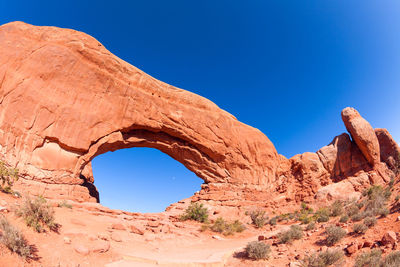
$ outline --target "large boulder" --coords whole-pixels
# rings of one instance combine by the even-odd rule
[[[348,107],[342,110],[342,119],[347,129],[355,142],[369,163],[374,166],[380,163],[380,149],[378,139],[372,126],[363,118],[361,116],[358,111],[350,107]]]
[[[19,183],[26,189],[45,196],[68,198],[82,201],[95,200],[97,191],[93,186],[91,160],[99,154],[124,148],[137,147],[149,147],[158,149],[180,162],[209,184],[252,185],[260,189],[272,184],[279,161],[277,152],[268,138],[258,130],[240,122],[233,116],[210,101],[198,95],[172,86],[157,80],[112,54],[95,39],[81,32],[53,27],[38,27],[19,22],[0,25],[0,159],[9,165],[18,167],[22,176]]]
[[[393,170],[400,171],[400,148],[397,143],[396,143],[387,129],[376,128],[375,131],[377,137],[379,142],[380,148],[380,154],[381,160],[387,164],[389,168]]]

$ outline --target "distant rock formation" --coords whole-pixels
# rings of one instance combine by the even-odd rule
[[[343,109],[342,118],[351,137],[345,133],[334,138],[332,142],[315,153],[308,152],[288,159],[278,153],[268,138],[258,130],[242,123],[207,99],[159,81],[113,55],[92,37],[77,31],[52,27],[38,27],[19,22],[13,22],[0,27],[0,160],[20,169],[21,177],[16,186],[20,190],[52,198],[64,198],[79,201],[98,201],[98,193],[93,184],[91,160],[98,155],[119,149],[134,147],[149,147],[158,149],[174,158],[205,181],[201,190],[190,199],[208,201],[217,205],[233,206],[260,205],[278,205],[281,201],[330,200],[342,196],[354,196],[372,183],[389,181],[399,166],[399,147],[385,129],[374,129],[354,108]]]
[[[346,133],[336,136],[330,144],[323,147],[315,153],[307,152],[288,159],[282,158],[281,166],[277,174],[277,189],[279,193],[284,193],[287,200],[307,200],[311,201],[315,198],[320,201],[328,201],[340,198],[354,198],[358,194],[354,194],[374,184],[386,183],[396,176],[400,168],[400,148],[386,129],[375,129],[353,108],[348,107],[342,110],[342,119],[352,138]]]

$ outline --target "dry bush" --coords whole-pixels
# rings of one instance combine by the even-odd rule
[[[341,250],[338,249],[334,250],[329,249],[327,250],[319,253],[315,253],[310,256],[305,258],[302,263],[302,266],[307,267],[325,267],[330,266],[334,264],[340,263],[342,261],[344,254]]]
[[[64,200],[58,204],[58,207],[63,207],[67,208],[72,209],[72,205],[70,204],[65,200]]]
[[[359,255],[356,259],[354,267],[399,267],[400,265],[400,251],[393,251],[387,255],[383,260],[381,256],[382,252],[378,249],[374,249],[369,252],[366,252]]]
[[[13,192],[11,188],[14,182],[14,181],[18,180],[18,169],[14,168],[10,168],[6,166],[4,162],[0,161],[0,183],[1,183],[0,187],[0,191],[4,192],[5,193],[11,193]]]
[[[365,194],[367,198],[366,204],[365,207],[365,212],[369,214],[385,216],[388,214],[388,210],[386,206],[389,199],[391,195],[391,193],[389,189],[385,189],[381,186],[379,185],[377,186],[373,186],[368,189]]]
[[[6,220],[6,218],[2,217],[0,219],[0,228],[1,232],[0,239],[0,243],[1,243],[7,247],[12,252],[17,254],[23,258],[29,258],[33,257],[33,254],[31,246],[29,246],[27,241],[21,233]]]
[[[306,230],[307,231],[314,230],[315,228],[315,222],[311,222],[307,225]]]
[[[344,223],[348,222],[349,218],[350,217],[346,214],[341,216],[339,221],[340,223]]]
[[[345,230],[340,227],[336,226],[329,226],[326,230],[327,238],[326,236],[326,241],[327,245],[331,246],[335,244],[339,241],[347,234]]]
[[[363,223],[357,223],[359,224],[354,224],[353,227],[353,231],[358,234],[365,234],[368,229],[368,227]]]
[[[245,249],[246,252],[248,257],[252,259],[258,260],[263,259],[267,259],[271,250],[270,249],[270,245],[268,245],[262,242],[258,241],[254,241],[249,243],[248,243]]]
[[[210,229],[215,232],[221,233],[225,235],[232,235],[235,233],[239,232],[243,232],[246,228],[240,221],[236,220],[234,222],[230,223],[229,223],[226,221],[221,217],[220,217],[210,226],[206,226]]]
[[[377,267],[381,266],[381,251],[378,249],[374,249],[369,252],[365,252],[357,256],[354,267]]]
[[[384,259],[381,265],[383,267],[399,267],[400,265],[400,251],[393,251],[387,255]]]
[[[257,228],[262,228],[268,222],[269,218],[264,210],[258,209],[256,210],[254,210],[249,213],[250,219],[251,217],[252,222],[256,227]]]
[[[276,217],[271,218],[268,223],[272,226],[277,224],[278,216],[274,216]]]
[[[16,214],[24,219],[26,224],[34,229],[38,232],[45,232],[44,227],[48,227],[51,231],[58,231],[59,225],[55,223],[54,212],[53,208],[47,204],[46,200],[42,197],[38,197],[32,200],[27,196],[22,206],[17,210]]]
[[[364,224],[369,228],[373,226],[377,223],[377,219],[375,217],[369,216],[371,217],[366,217],[364,220]]]
[[[330,218],[330,212],[328,208],[319,208],[315,213],[313,217],[318,222],[328,222]]]
[[[360,208],[357,205],[357,203],[353,203],[349,205],[346,209],[346,214],[350,217],[351,217],[356,214],[359,213]]]
[[[359,212],[359,213],[354,214],[351,216],[351,220],[354,222],[356,222],[361,221],[364,217],[364,213]]]
[[[191,203],[187,208],[185,211],[185,212],[182,216],[181,214],[180,220],[184,221],[187,220],[191,220],[198,221],[204,223],[208,221],[208,209],[203,206],[203,204],[197,203]]]
[[[278,238],[280,243],[290,243],[294,240],[298,240],[302,238],[303,236],[303,232],[302,228],[298,225],[292,225],[289,230],[281,232],[278,234]]]
[[[341,216],[344,212],[343,202],[339,200],[336,200],[330,207],[330,216],[333,217]]]

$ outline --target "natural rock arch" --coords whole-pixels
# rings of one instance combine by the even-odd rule
[[[346,134],[336,137],[331,144],[322,148],[316,153],[305,152],[288,159],[278,154],[274,146],[265,135],[258,130],[240,122],[233,116],[205,98],[159,81],[113,55],[92,37],[77,31],[52,27],[38,27],[19,22],[14,22],[0,26],[0,159],[14,167],[18,167],[22,176],[17,185],[23,191],[54,198],[66,198],[81,201],[97,201],[98,193],[93,184],[91,161],[94,157],[105,152],[130,147],[149,147],[158,149],[179,161],[205,181],[201,191],[190,200],[206,200],[213,204],[236,207],[251,206],[278,206],[289,201],[327,200],[329,195],[349,196],[356,191],[360,191],[371,184],[386,182],[400,171],[400,148],[386,130],[373,128],[355,109],[347,108],[342,111],[342,118],[352,138]]]
[[[85,187],[91,188],[93,180],[90,162],[96,155],[112,150],[137,146],[156,148],[176,159],[209,184],[250,185],[268,187],[275,178],[275,173],[278,163],[278,155],[273,145],[266,136],[256,129],[242,123],[207,99],[184,90],[176,88],[155,79],[113,55],[92,37],[77,31],[52,27],[37,27],[20,22],[15,22],[0,26],[0,151],[7,163],[18,167],[23,175],[22,184],[29,184],[30,190],[40,194],[67,197],[79,200],[90,200]]]

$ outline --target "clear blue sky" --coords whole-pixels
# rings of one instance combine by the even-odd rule
[[[375,127],[386,127],[400,142],[400,74],[400,4],[399,0],[351,1],[313,0],[302,1],[284,0],[237,1],[233,0],[189,1],[185,0],[109,1],[13,1],[0,0],[0,24],[18,20],[37,25],[49,25],[71,28],[85,32],[95,37],[113,53],[160,80],[206,97],[244,122],[258,128],[270,138],[280,153],[288,157],[307,151],[315,151],[327,144],[337,135],[345,131],[340,115],[341,108],[353,105]],[[201,181],[177,162],[158,151],[142,148],[135,148],[102,155],[94,160],[95,185],[99,188],[102,203],[110,207],[138,211],[161,211],[169,204],[191,195],[199,188]]]

